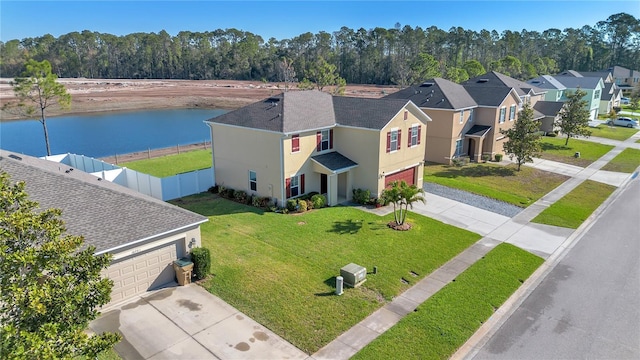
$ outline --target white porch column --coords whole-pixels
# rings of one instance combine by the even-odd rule
[[[328,196],[328,200],[329,206],[333,206],[338,204],[338,175],[336,174],[332,174],[328,176],[328,190],[327,188]]]

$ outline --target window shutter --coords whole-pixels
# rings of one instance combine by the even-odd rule
[[[387,132],[387,138],[386,147],[386,151],[388,154],[391,150],[391,132]]]
[[[408,139],[408,143],[407,147],[411,147],[412,143],[413,131],[413,127],[410,127],[409,130]]]
[[[401,146],[401,131],[402,130],[398,129],[397,134],[397,149],[395,150],[400,150]]]
[[[300,176],[300,194],[304,194],[305,192],[305,176],[306,175],[302,174]]]
[[[408,112],[406,109],[404,112],[404,120],[407,120],[408,118]]]
[[[299,141],[299,135],[293,135],[292,138],[292,152],[297,152],[300,150]]]
[[[418,133],[417,137],[418,136],[417,142],[418,146],[421,142],[421,125],[419,125],[418,128]]]
[[[286,192],[286,198],[290,198],[291,194],[291,180],[290,178],[286,178],[285,182]]]
[[[329,140],[330,144],[329,145],[329,149],[333,149],[333,129],[330,129],[330,133]]]
[[[318,131],[316,136],[317,142],[317,147],[316,149],[319,153],[321,150],[321,146],[322,136],[320,131]]]

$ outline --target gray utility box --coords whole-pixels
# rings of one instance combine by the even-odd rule
[[[356,264],[351,263],[341,268],[340,272],[340,276],[343,277],[345,284],[351,287],[357,287],[366,281],[366,268]]]

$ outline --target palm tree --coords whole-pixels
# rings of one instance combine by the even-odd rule
[[[394,207],[394,220],[397,225],[403,225],[406,219],[406,215],[408,211],[409,207],[413,208],[413,203],[420,201],[426,204],[426,200],[423,195],[425,191],[414,185],[409,185],[403,180],[401,181],[394,181],[390,184],[390,188],[384,190],[381,195],[382,198],[385,203],[392,203]]]

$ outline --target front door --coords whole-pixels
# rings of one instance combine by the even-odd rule
[[[320,193],[323,194],[327,194],[327,175],[325,174],[320,174],[321,179],[320,180]]]
[[[471,161],[475,160],[474,159],[475,153],[475,143],[474,139],[469,139],[468,148],[468,156],[469,156]]]

